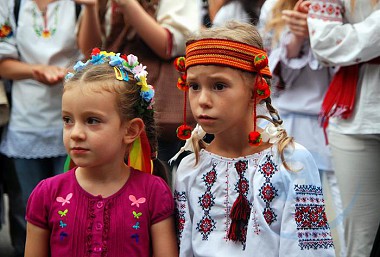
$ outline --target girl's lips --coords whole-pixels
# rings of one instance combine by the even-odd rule
[[[216,119],[205,115],[198,116],[198,120],[197,118],[198,123],[205,125],[209,125],[208,124],[210,125],[215,122]]]
[[[206,115],[201,115],[197,117],[199,118],[197,119],[210,120],[214,120],[216,119]]]
[[[88,151],[89,150],[84,148],[78,147],[73,147],[71,150],[72,153],[75,154],[82,154]]]

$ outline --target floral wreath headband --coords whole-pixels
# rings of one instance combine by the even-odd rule
[[[255,82],[256,87],[254,100],[255,100],[253,117],[254,127],[253,131],[249,133],[248,140],[249,144],[255,146],[260,145],[262,141],[262,136],[256,129],[256,106],[257,102],[270,97],[270,88],[264,77],[272,78],[268,65],[268,60],[267,53],[263,50],[248,44],[232,40],[224,39],[219,39],[207,38],[205,39],[190,41],[186,44],[186,57],[178,57],[174,62],[175,68],[179,71],[180,75],[177,83],[177,87],[184,92],[185,96],[184,113],[184,122],[177,130],[177,137],[183,140],[190,139],[192,128],[186,124],[186,104],[187,94],[189,87],[186,81],[186,73],[188,68],[197,65],[214,65],[230,67],[257,74]]]
[[[78,72],[82,70],[89,65],[97,65],[102,64],[108,62],[108,64],[114,68],[116,79],[122,81],[129,81],[128,73],[131,73],[136,81],[137,81],[137,85],[141,86],[140,95],[142,99],[147,103],[146,109],[152,109],[154,102],[154,90],[153,86],[147,84],[147,77],[148,73],[145,66],[138,62],[138,57],[132,54],[127,55],[118,53],[102,51],[98,48],[94,48],[91,54],[91,58],[84,63],[82,61],[78,61],[73,67],[74,71]],[[74,75],[75,73],[68,72],[65,78],[66,82],[70,80]]]
[[[147,84],[147,77],[148,73],[145,66],[138,62],[138,57],[132,54],[127,55],[118,53],[102,51],[98,48],[94,48],[91,54],[91,58],[85,62],[79,61],[73,66],[74,73],[68,72],[65,78],[65,82],[67,82],[74,77],[75,73],[80,71],[89,65],[98,65],[108,63],[114,70],[116,79],[120,81],[129,81],[128,73],[132,74],[134,79],[136,80],[136,84],[140,86],[141,106],[137,107],[140,114],[144,113],[146,111],[153,113],[154,96],[155,92],[153,86]],[[128,156],[128,164],[132,167],[151,174],[153,168],[152,159],[156,157],[152,155],[150,145],[145,130],[140,135],[140,137],[135,140]]]

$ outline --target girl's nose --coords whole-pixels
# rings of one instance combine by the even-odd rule
[[[70,134],[71,139],[76,140],[84,140],[85,138],[85,134],[84,130],[83,125],[76,123],[73,127]]]
[[[211,105],[211,101],[210,94],[207,90],[201,90],[199,93],[199,97],[198,102],[199,100],[199,105],[203,107],[209,107]]]

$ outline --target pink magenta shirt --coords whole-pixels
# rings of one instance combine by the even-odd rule
[[[167,185],[161,178],[131,169],[130,177],[123,187],[113,195],[106,198],[100,196],[94,196],[85,191],[78,183],[75,176],[75,168],[65,173],[41,181],[34,190],[30,196],[27,207],[26,220],[32,224],[51,231],[50,240],[51,256],[110,256],[115,257],[122,256],[139,257],[152,256],[150,230],[152,225],[173,215],[174,209],[174,202],[171,191]]]

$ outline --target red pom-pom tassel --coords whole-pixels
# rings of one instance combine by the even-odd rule
[[[191,137],[192,127],[185,124],[182,125],[177,128],[176,134],[177,132],[177,137],[182,140],[186,140],[190,138]]]
[[[262,137],[260,133],[256,131],[253,131],[249,133],[249,144],[252,146],[256,146],[260,145],[262,141]]]
[[[185,62],[185,57],[177,57],[174,61],[174,65],[177,71],[181,72],[185,72],[186,71]]]
[[[189,88],[188,84],[186,82],[186,74],[182,74],[178,79],[177,84],[177,88],[183,91],[187,91]]]
[[[257,80],[256,84],[257,96],[260,99],[265,99],[269,97],[270,97],[270,88],[268,84],[264,78],[263,77],[259,77]]]
[[[257,71],[259,71],[263,69],[267,66],[268,66],[268,59],[266,55],[264,54],[259,54],[255,56],[254,61],[254,65]]]

